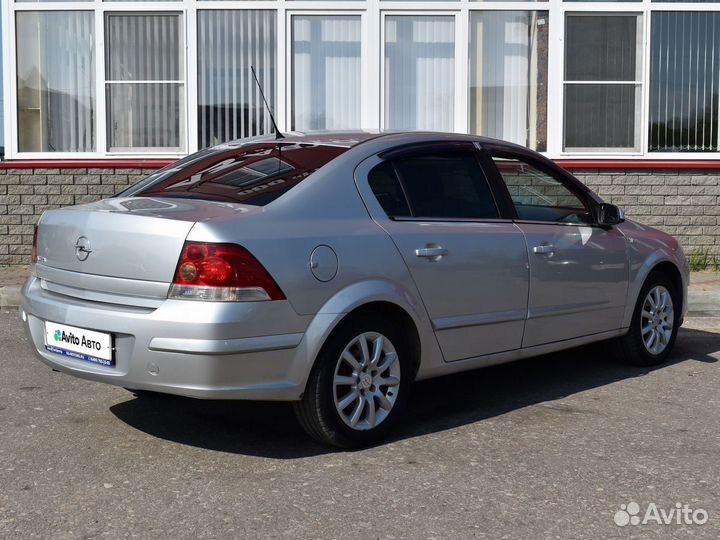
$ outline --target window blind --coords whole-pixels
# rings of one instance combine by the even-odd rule
[[[359,16],[299,16],[293,16],[292,33],[293,129],[352,129],[361,127],[361,21]]]
[[[143,149],[150,151],[157,149],[171,149],[182,150],[184,146],[184,83],[183,40],[180,14],[175,13],[149,14],[113,14],[106,15],[106,80],[108,123],[108,146],[110,150]]]
[[[17,67],[18,147],[21,152],[89,152],[95,150],[95,100],[94,17],[92,12],[78,11],[50,11],[46,12],[21,12],[17,14]]]
[[[203,10],[198,12],[198,116],[199,144],[201,148],[235,139],[269,133],[273,131],[271,120],[263,104],[260,92],[251,72],[253,65],[269,104],[276,112],[276,13],[272,10]]]
[[[471,13],[470,77],[470,130],[474,133],[510,141],[542,151],[546,149],[548,12],[524,11],[480,11]]]
[[[651,51],[649,150],[653,152],[697,152],[718,150],[718,93],[720,89],[720,12],[657,12],[652,15]]]
[[[453,131],[454,124],[455,56],[455,39],[454,16],[407,15],[393,16],[385,18],[385,127],[391,129]]]

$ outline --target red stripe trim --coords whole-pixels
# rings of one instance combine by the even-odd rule
[[[720,170],[720,160],[588,160],[558,159],[554,162],[567,169],[686,169],[703,169]],[[92,159],[90,160],[24,160],[4,161],[0,162],[0,169],[14,168],[18,169],[51,168],[65,169],[70,168],[141,168],[156,169],[161,168],[176,161],[172,159],[118,159],[114,160]]]
[[[75,168],[102,168],[106,169],[113,168],[138,168],[159,169],[177,160],[170,159],[121,159],[111,160],[94,159],[90,160],[24,160],[4,161],[0,162],[0,169],[7,169],[11,168],[15,169],[54,168],[62,169]]]
[[[566,169],[699,169],[720,169],[720,160],[584,160],[558,159],[554,162]]]

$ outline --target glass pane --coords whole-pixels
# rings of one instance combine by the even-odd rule
[[[452,131],[454,124],[454,87],[455,67],[454,16],[394,15],[385,18],[385,114],[384,127],[391,129]]]
[[[314,145],[299,145],[279,140],[271,140],[243,146],[239,150],[226,146],[204,150],[188,159],[180,161],[142,181],[125,192],[127,196],[177,197],[239,203],[264,206],[291,190],[318,169],[347,151],[346,147]]]
[[[4,109],[3,93],[4,92],[0,91],[0,159],[4,157]],[[0,53],[0,90],[3,88],[3,58]],[[0,24],[0,43],[2,43],[2,24]]]
[[[181,17],[176,13],[121,14],[113,13],[106,16],[106,30],[107,127],[108,147],[110,151],[121,151],[129,149],[142,149],[150,151],[181,151],[184,147],[184,88],[183,43]]]
[[[361,124],[361,22],[359,16],[293,16],[292,62],[293,104],[292,129],[306,130],[311,129],[344,129],[359,128]]]
[[[637,117],[640,113],[640,85],[630,84],[567,84],[565,88],[565,140],[564,145],[565,149],[579,150],[584,149],[604,149],[639,150],[639,142],[636,135]]]
[[[592,218],[581,200],[558,180],[549,174],[521,160],[493,157],[497,168],[508,189],[520,219],[539,221],[564,222],[591,222]]]
[[[385,212],[390,217],[409,217],[411,216],[406,197],[398,180],[393,166],[390,161],[385,161],[372,169],[368,175],[368,182],[376,198]]]
[[[272,10],[210,10],[198,12],[198,127],[200,149],[235,139],[274,132],[271,119],[262,101],[259,89],[249,68],[253,65],[270,107],[276,110],[276,13]]]
[[[168,14],[108,14],[106,21],[106,79],[114,81],[175,81],[184,79],[183,75],[181,18],[177,13]]]
[[[94,122],[95,118],[95,96],[94,17],[92,12],[82,11],[47,11],[43,12],[18,12],[16,21],[17,49],[17,79],[18,147],[20,152],[90,152],[95,150]]]
[[[116,83],[107,85],[108,131],[108,148],[112,151],[141,148],[148,150],[183,150],[182,134],[183,130],[182,120],[185,110],[183,85],[174,83]]]
[[[649,150],[657,152],[698,152],[718,150],[718,89],[720,85],[720,12],[655,12],[652,21],[650,93],[650,117]]]
[[[547,150],[547,99],[548,11],[485,11],[471,13],[470,75],[470,133],[506,140],[541,151]]]
[[[566,45],[565,80],[570,81],[637,81],[640,77],[637,36],[638,17],[634,15],[568,15],[566,22]]]
[[[431,218],[458,218],[477,219],[498,217],[498,212],[488,185],[474,154],[447,153],[397,159],[395,166],[407,196],[412,216]]]

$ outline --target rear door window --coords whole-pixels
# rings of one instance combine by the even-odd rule
[[[371,171],[369,178],[370,185],[383,208],[390,217],[409,217],[447,219],[487,219],[498,218],[498,211],[489,186],[474,153],[452,151],[400,157],[380,165]]]

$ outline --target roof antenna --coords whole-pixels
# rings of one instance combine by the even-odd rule
[[[269,115],[273,125],[276,135],[275,139],[281,139],[285,138],[284,134],[280,131],[275,120],[271,109],[266,99],[264,94],[263,89],[258,79],[254,66],[251,65],[251,70],[256,83],[259,89],[260,93]]]

